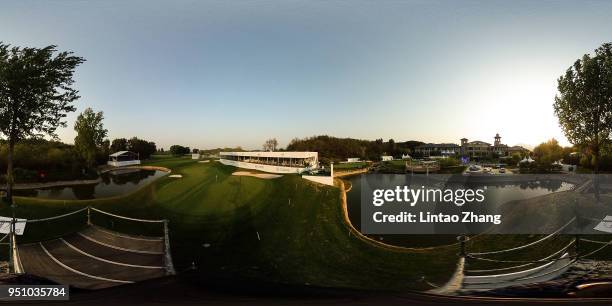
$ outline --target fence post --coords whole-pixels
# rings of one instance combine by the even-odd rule
[[[91,206],[88,206],[87,209],[87,225],[92,225],[91,220]]]
[[[577,258],[579,257],[580,247],[580,241],[581,223],[581,219],[580,212],[578,208],[578,203],[577,199],[574,199],[574,208],[573,206],[575,216],[574,223],[574,231],[575,229],[574,238],[574,248],[575,254]]]
[[[461,257],[466,257],[467,254],[466,249],[466,241],[468,240],[466,236],[465,235],[461,235],[457,237],[457,239],[460,243],[460,252],[458,255]]]
[[[14,273],[14,259],[13,255],[14,235],[13,237],[14,230],[14,226],[15,218],[13,217],[10,222],[9,233],[8,232],[9,238],[9,257],[8,272],[9,274]]]
[[[169,220],[165,219],[163,223],[164,225],[164,236],[165,254],[165,258],[164,256],[165,261],[166,271],[167,275],[172,275],[176,274],[173,264],[171,255],[169,237],[169,225],[168,227]]]

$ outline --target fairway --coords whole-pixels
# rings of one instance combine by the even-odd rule
[[[89,205],[131,217],[170,220],[170,239],[175,267],[179,273],[195,264],[204,278],[217,278],[317,286],[390,290],[413,289],[431,289],[430,285],[422,281],[423,277],[436,284],[444,283],[454,270],[457,259],[455,247],[430,250],[397,250],[379,247],[352,234],[344,222],[340,193],[337,188],[315,184],[302,179],[297,175],[287,175],[273,180],[231,175],[236,169],[216,162],[202,163],[185,158],[158,158],[146,164],[171,168],[173,174],[182,174],[180,179],[164,177],[133,193],[122,197],[81,201],[66,201],[17,198],[17,216],[28,218],[51,216]],[[18,238],[22,242],[53,238],[65,232],[77,230],[66,221],[61,224],[36,224],[28,227],[25,236]],[[110,228],[136,234],[154,234],[152,229],[132,224],[113,222],[106,225]],[[3,206],[0,215],[9,215],[9,210]]]

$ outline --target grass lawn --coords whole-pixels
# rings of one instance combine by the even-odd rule
[[[31,198],[16,198],[16,217],[35,218],[51,216],[72,211],[90,205],[109,211],[133,217],[170,220],[170,238],[175,266],[179,272],[195,263],[203,277],[210,279],[232,279],[243,281],[381,290],[430,289],[429,285],[421,281],[422,277],[435,284],[443,284],[454,271],[459,247],[449,247],[432,250],[394,250],[377,246],[351,235],[343,220],[340,191],[336,188],[319,185],[306,181],[295,175],[286,175],[281,178],[271,180],[231,175],[236,169],[216,162],[202,163],[186,158],[163,157],[153,159],[146,164],[171,168],[173,173],[184,175],[180,179],[164,177],[126,196],[114,198],[79,201],[47,200]],[[79,214],[62,220],[27,224],[26,235],[17,238],[21,243],[40,239],[48,239],[79,228],[85,223],[85,214]],[[538,239],[542,236],[508,235],[482,235],[468,243],[468,248],[473,251],[504,249]],[[94,223],[130,233],[161,234],[159,225],[134,224],[128,221],[122,222],[94,215]],[[541,248],[521,251],[521,258],[530,259],[539,258],[566,243],[572,237],[559,237]],[[563,202],[571,202],[567,196],[559,195],[554,204],[557,208]],[[10,209],[5,205],[0,210],[0,215],[10,216]],[[471,268],[490,268],[498,265],[479,264]],[[608,250],[603,258],[611,256]]]
[[[368,166],[368,163],[364,161],[360,161],[362,162],[358,162],[336,163],[334,165],[334,170],[351,170],[360,169],[364,168]]]
[[[296,175],[286,175],[281,178],[271,180],[231,175],[236,169],[216,162],[199,163],[188,158],[156,158],[145,164],[171,168],[173,173],[184,175],[180,179],[165,177],[127,196],[114,198],[79,201],[47,200],[31,198],[16,198],[18,217],[37,218],[68,212],[90,205],[109,211],[140,218],[166,218],[170,220],[171,242],[175,265],[179,271],[190,266],[194,262],[202,274],[209,278],[217,278],[337,287],[362,288],[387,290],[416,289],[429,289],[429,286],[419,280],[425,275],[430,282],[444,283],[452,273],[457,259],[457,248],[444,248],[437,251],[394,251],[374,246],[350,234],[343,220],[340,191],[336,188],[318,185],[302,179]],[[65,220],[28,224],[25,236],[19,237],[19,241],[23,242],[60,235],[64,231],[74,230],[84,223],[84,215],[78,215]],[[104,219],[100,218],[107,226],[128,232],[149,233],[160,229]],[[0,215],[11,215],[7,206],[0,208]]]
[[[31,198],[16,198],[18,217],[37,218],[56,215],[90,205],[109,211],[133,217],[170,220],[170,238],[175,266],[179,272],[195,263],[203,277],[213,280],[217,279],[259,282],[382,290],[430,289],[429,285],[421,281],[422,277],[435,284],[443,284],[454,271],[459,247],[449,247],[432,250],[399,251],[379,247],[351,235],[343,220],[340,191],[336,188],[314,184],[295,175],[286,175],[281,178],[269,180],[242,176],[231,176],[236,169],[216,162],[202,163],[186,158],[156,158],[146,164],[171,168],[174,174],[183,174],[183,179],[164,177],[133,193],[122,197],[81,201],[46,200]],[[25,235],[18,238],[20,242],[51,238],[84,225],[85,215],[81,214],[63,220],[28,224]],[[541,236],[482,235],[468,243],[470,250],[493,250],[516,246],[537,239]],[[116,221],[94,216],[94,223],[130,233],[161,234],[159,226]],[[568,238],[560,238],[541,248],[521,251],[525,258],[540,258],[566,242]],[[554,205],[559,208],[562,202],[571,202],[568,197],[558,195]],[[0,215],[10,216],[10,209],[4,205],[0,210]]]
[[[409,161],[405,160],[390,160],[392,161],[387,161],[381,162],[381,164],[383,171],[387,171],[391,173],[404,173],[406,170],[406,165],[407,161],[409,164]]]

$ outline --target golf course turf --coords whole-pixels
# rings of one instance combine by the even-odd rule
[[[195,266],[202,277],[208,280],[235,280],[244,283],[265,283],[393,291],[412,289],[426,290],[445,283],[454,272],[458,258],[458,246],[416,250],[385,248],[359,237],[350,231],[344,219],[340,190],[335,187],[325,186],[310,182],[297,175],[287,175],[271,180],[231,175],[237,169],[217,162],[202,163],[186,158],[167,158],[152,159],[146,165],[167,167],[183,178],[163,177],[136,191],[121,197],[75,201],[53,200],[20,197],[15,199],[17,217],[30,219],[47,217],[69,212],[89,205],[107,211],[131,217],[150,219],[168,219],[170,223],[170,240],[175,267],[179,273]],[[18,236],[18,243],[49,239],[77,230],[85,225],[86,215],[78,214],[61,220],[28,224],[24,236]],[[539,239],[539,235],[481,235],[469,242],[468,247],[474,250],[496,250],[515,246]],[[161,235],[160,224],[144,224],[118,220],[98,215],[91,215],[95,224],[132,234]],[[561,237],[540,248],[522,251],[524,258],[539,258],[566,243],[568,238]],[[5,205],[0,210],[0,215],[11,216],[10,208]],[[568,196],[556,195],[555,206]],[[491,268],[488,263],[471,268]]]
[[[455,270],[457,248],[443,248],[433,251],[394,251],[373,245],[352,234],[344,221],[339,189],[309,182],[296,175],[287,175],[273,180],[231,175],[236,169],[216,162],[202,163],[185,158],[161,158],[151,160],[145,164],[170,168],[173,174],[182,174],[182,178],[164,177],[128,195],[112,198],[76,201],[51,200],[32,198],[15,198],[17,218],[41,218],[69,212],[89,205],[111,212],[131,217],[170,220],[170,239],[174,263],[179,272],[195,265],[201,274],[210,279],[219,278],[258,282],[381,290],[428,289],[432,287],[421,280],[425,275],[428,282],[439,284],[445,282]],[[48,239],[77,229],[84,224],[84,215],[76,215],[62,220],[28,224],[25,235],[17,239],[22,242]],[[92,216],[93,221],[114,229],[136,234],[159,234],[159,228]],[[10,208],[3,206],[0,215],[10,216]]]

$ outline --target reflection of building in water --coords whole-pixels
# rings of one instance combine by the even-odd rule
[[[477,140],[469,142],[467,138],[462,138],[459,145],[451,143],[432,144],[434,143],[424,144],[416,147],[414,151],[422,154],[427,157],[432,156],[466,156],[471,158],[494,157],[500,157],[511,156],[515,153],[525,154],[530,151],[520,146],[509,146],[501,142],[501,136],[496,133],[493,144]]]

